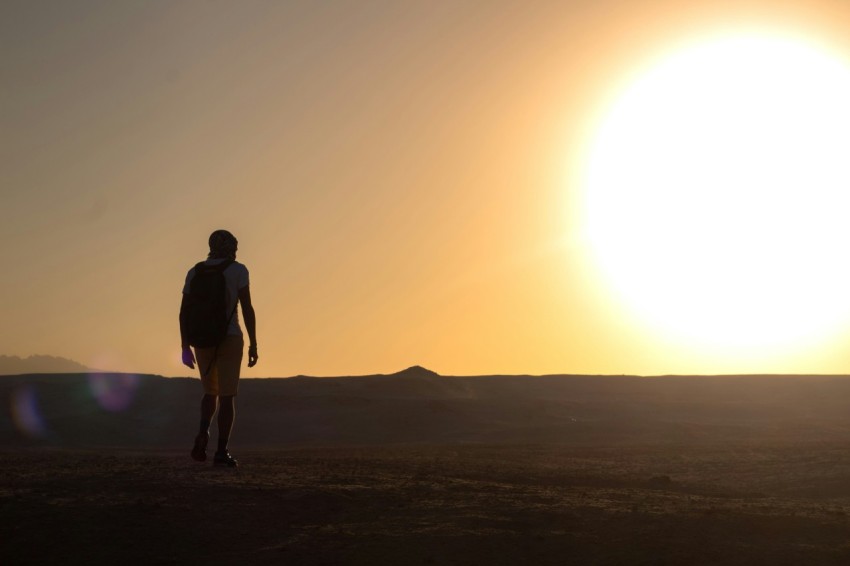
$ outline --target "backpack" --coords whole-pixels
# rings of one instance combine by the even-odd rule
[[[195,267],[195,272],[189,286],[189,292],[187,296],[186,336],[190,345],[196,347],[214,347],[219,345],[225,338],[228,328],[236,310],[236,304],[228,317],[227,306],[227,293],[226,282],[223,272],[232,264],[234,260],[227,260],[215,265],[208,265],[203,262],[198,263]]]

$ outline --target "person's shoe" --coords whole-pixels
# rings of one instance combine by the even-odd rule
[[[238,467],[238,463],[236,459],[231,456],[228,451],[222,452],[216,452],[214,456],[214,466],[220,466],[231,467],[233,468]]]
[[[193,448],[191,452],[191,457],[195,460],[201,462],[205,461],[207,456],[206,454],[206,450],[209,439],[209,432],[199,432],[195,439]]]

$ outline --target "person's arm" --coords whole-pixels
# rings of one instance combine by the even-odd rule
[[[187,325],[186,321],[187,311],[186,307],[187,301],[187,296],[184,294],[182,298],[179,316],[180,330],[181,339],[182,359],[183,364],[192,369],[194,369],[196,361],[193,353],[188,343],[185,330]]]
[[[249,348],[248,352],[249,356],[248,367],[253,367],[258,362],[258,354],[256,334],[256,322],[255,313],[251,302],[250,289],[248,285],[239,290],[238,294],[244,321],[249,338]]]

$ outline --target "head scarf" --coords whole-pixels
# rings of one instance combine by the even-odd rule
[[[214,259],[230,259],[235,260],[238,242],[236,238],[229,232],[225,230],[216,230],[209,236],[209,245],[210,251],[207,258]]]

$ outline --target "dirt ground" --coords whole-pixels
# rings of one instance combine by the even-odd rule
[[[69,451],[45,449],[4,452],[0,489],[0,549],[4,564],[552,564],[850,564],[850,451],[845,446],[808,444],[767,446],[585,448],[451,445],[439,446],[326,447],[237,453],[242,466],[234,471],[192,462],[185,453],[120,450]]]

